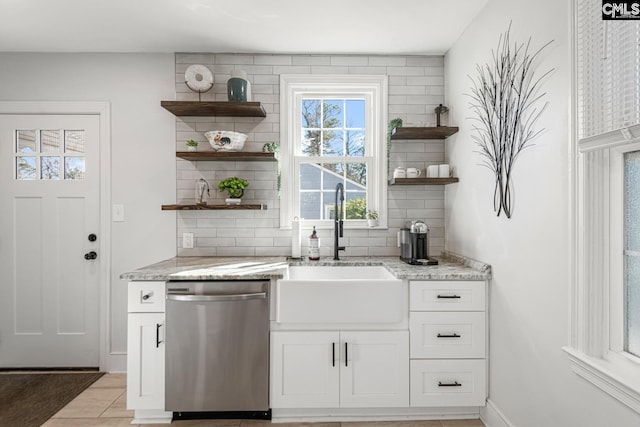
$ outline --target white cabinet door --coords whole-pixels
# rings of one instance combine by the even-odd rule
[[[409,337],[407,331],[396,331],[372,332],[364,331],[362,332],[341,332],[340,389],[340,401],[341,407],[407,407],[409,403]]]
[[[164,335],[165,313],[128,313],[128,346],[127,369],[127,407],[131,409],[164,409],[165,383],[165,362]]]
[[[339,406],[339,332],[317,332],[272,332],[271,337],[271,408],[305,408],[322,407],[326,408]]]

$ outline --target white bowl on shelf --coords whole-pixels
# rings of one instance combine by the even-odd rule
[[[231,131],[225,131],[216,130],[212,131],[209,131],[204,134],[214,151],[238,151],[242,150],[248,135]]]

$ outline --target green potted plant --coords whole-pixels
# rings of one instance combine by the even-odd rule
[[[249,182],[243,178],[235,177],[230,177],[225,179],[218,182],[218,189],[221,191],[227,191],[230,197],[226,199],[226,204],[239,204],[245,188],[249,186]]]
[[[278,144],[275,142],[268,142],[263,145],[263,152],[279,153],[279,148],[280,148]]]
[[[199,144],[197,141],[190,139],[185,142],[186,148],[187,146],[187,151],[195,152],[196,151]]]
[[[373,210],[368,210],[366,214],[367,222],[367,223],[369,227],[374,227],[378,225],[378,221],[379,215],[377,211]]]

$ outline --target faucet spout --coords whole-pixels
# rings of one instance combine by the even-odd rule
[[[334,225],[334,260],[339,260],[339,251],[342,250],[344,251],[347,248],[339,245],[339,238],[343,236],[343,213],[344,191],[344,187],[342,183],[338,183],[336,186],[335,195]]]

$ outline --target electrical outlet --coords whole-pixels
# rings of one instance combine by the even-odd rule
[[[182,237],[183,237],[183,242],[182,247],[186,249],[190,249],[194,248],[194,234],[185,232]]]

